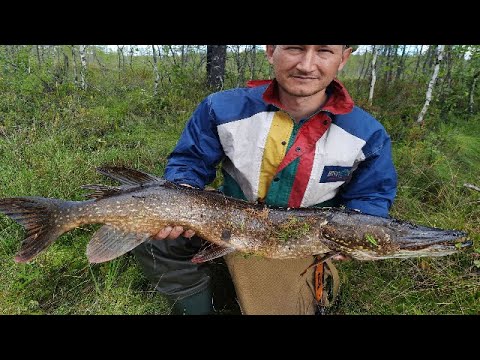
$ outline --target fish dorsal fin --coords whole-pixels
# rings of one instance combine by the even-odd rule
[[[121,166],[103,166],[96,169],[99,173],[120,182],[125,185],[141,185],[149,183],[158,182],[162,183],[166,181],[159,177],[137,170]]]
[[[207,261],[215,259],[236,251],[236,249],[232,247],[225,247],[221,246],[211,243],[206,248],[202,249],[196,254],[194,256],[191,261],[193,263],[203,263]]]
[[[84,189],[88,190],[92,190],[93,192],[85,195],[85,197],[92,199],[100,199],[105,197],[112,196],[118,194],[123,191],[121,187],[115,187],[103,185],[91,184],[87,184],[89,185],[82,185],[81,188]]]
[[[135,233],[122,231],[122,230],[109,225],[104,225],[96,232],[91,240],[88,244],[86,254],[90,263],[100,263],[112,260],[128,252],[148,239],[151,235],[147,233]]]

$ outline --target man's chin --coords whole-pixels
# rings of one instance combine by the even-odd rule
[[[296,88],[298,89],[286,89],[286,91],[289,95],[297,97],[310,97],[320,92],[320,90],[314,89],[316,90],[306,89],[300,89]]]

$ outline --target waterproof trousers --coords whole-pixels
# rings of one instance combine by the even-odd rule
[[[301,275],[313,262],[313,257],[297,259],[267,259],[254,256],[246,256],[240,253],[232,253],[224,257],[231,277],[226,279],[233,282],[235,288],[236,296],[242,314],[251,315],[294,315],[315,314],[316,308],[314,294],[313,277],[314,267],[309,268],[305,274]],[[215,297],[212,275],[218,275],[208,263],[200,264],[194,264],[190,260],[201,248],[203,240],[197,237],[189,239],[182,237],[172,240],[156,240],[145,242],[133,250],[136,257],[146,276],[159,292],[169,298],[172,304],[172,313],[192,315],[197,314],[213,314],[212,296]]]

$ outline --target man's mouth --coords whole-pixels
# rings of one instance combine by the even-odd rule
[[[292,77],[296,79],[305,80],[314,80],[318,78],[310,76],[293,75]]]

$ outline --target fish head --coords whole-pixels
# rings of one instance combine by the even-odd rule
[[[398,221],[402,229],[397,232],[395,237],[393,237],[392,242],[398,248],[393,256],[397,258],[418,257],[434,257],[450,255],[458,252],[473,245],[472,241],[468,239],[468,233],[457,230],[447,230],[431,227],[417,225],[404,222]]]
[[[327,239],[329,248],[358,260],[377,260],[393,258],[436,257],[454,254],[462,249],[472,246],[473,242],[469,241],[465,232],[454,230],[446,230],[417,225],[392,219],[389,224],[365,224],[361,226],[344,228],[339,231],[338,227],[330,231],[323,231],[323,236]]]

